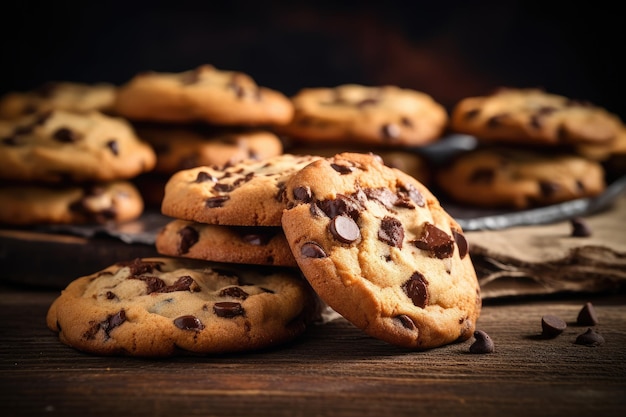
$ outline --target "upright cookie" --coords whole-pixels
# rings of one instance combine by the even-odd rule
[[[231,129],[211,130],[196,126],[186,128],[178,126],[157,126],[151,125],[136,127],[138,136],[149,143],[155,150],[157,157],[157,161],[154,172],[170,175],[182,169],[188,169],[200,166],[212,166],[221,167],[234,164],[247,159],[263,160],[283,153],[283,146],[281,140],[272,132],[263,130]]]
[[[16,119],[29,114],[40,113],[56,110],[62,110],[85,113],[96,111],[107,113],[111,111],[114,103],[117,87],[108,83],[97,83],[91,84],[63,81],[61,82],[49,82],[32,91],[22,92],[10,92],[0,98],[0,119]]]
[[[290,124],[278,127],[278,131],[298,142],[305,143],[359,144],[379,146],[420,146],[433,142],[440,138],[448,122],[448,115],[444,107],[427,94],[418,91],[391,86],[382,86],[372,87],[354,84],[347,84],[331,88],[305,88],[292,97],[295,113]]]
[[[285,237],[284,233],[280,227],[253,226],[227,226],[193,222],[176,219],[166,225],[158,234],[155,242],[158,253],[169,256],[177,256],[219,262],[225,262],[245,264],[298,267]]]
[[[581,145],[583,153],[585,147],[593,146],[595,150],[590,156],[598,152],[598,146],[610,147],[621,126],[619,118],[604,109],[585,102],[573,100],[563,96],[548,93],[540,89],[500,88],[491,95],[476,97],[469,97],[462,100],[454,107],[451,117],[451,129],[457,132],[473,135],[481,142],[553,146],[567,146],[575,148]]]
[[[282,225],[293,254],[302,272],[321,298],[334,310],[370,335],[393,344],[414,349],[425,349],[471,338],[481,309],[479,285],[461,227],[444,211],[430,191],[415,179],[395,169],[387,167],[374,155],[344,153],[331,158],[315,161],[292,176],[285,189],[289,207],[283,214]]]
[[[258,266],[248,268],[241,265],[212,263],[184,258],[161,258],[157,257],[117,263],[99,272],[74,280],[50,306],[46,319],[49,328],[58,334],[62,342],[79,350],[101,355],[115,355],[165,357],[180,354],[207,354],[248,351],[271,347],[290,341],[304,332],[308,324],[312,322],[317,306],[314,293],[294,269],[264,269]]]
[[[113,222],[123,222],[136,219],[142,214],[144,206],[142,196],[134,185],[127,181],[113,181],[111,182],[52,187],[27,184],[0,186],[0,223],[12,225],[65,224],[91,224]]]
[[[460,153],[445,166],[441,167],[437,174],[437,182],[441,190],[457,202],[485,208],[504,208],[523,209],[554,204],[579,198],[595,196],[603,192],[606,187],[602,165],[596,162],[577,155],[544,153],[509,147],[482,147],[466,152]]]
[[[16,180],[49,182],[74,181],[108,181],[131,178],[141,173],[150,171],[156,163],[156,157],[152,147],[138,138],[129,123],[123,119],[111,117],[98,112],[79,113],[57,110],[51,112],[27,116],[14,121],[0,122],[0,178]]]
[[[118,114],[134,121],[149,121],[175,123],[203,122],[218,125],[242,125],[249,126],[286,124],[293,116],[293,107],[290,99],[280,92],[269,88],[260,86],[247,74],[236,71],[220,70],[211,65],[203,65],[195,69],[178,73],[154,72],[145,72],[138,74],[119,89],[114,108]]]
[[[309,163],[322,157],[302,155],[283,154],[263,161],[248,160],[222,168],[202,167],[179,171],[170,178],[166,185],[161,210],[164,215],[179,219],[212,224],[250,226],[280,226],[282,211],[287,206],[283,198],[284,184],[291,175]]]

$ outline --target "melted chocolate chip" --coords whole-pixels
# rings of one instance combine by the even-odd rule
[[[197,317],[190,315],[184,315],[186,316],[181,316],[173,320],[173,322],[176,327],[183,330],[191,330],[198,331],[204,329],[204,325]]]
[[[104,339],[106,340],[110,338],[110,332],[115,328],[123,324],[126,320],[126,315],[124,310],[120,310],[119,312],[107,316],[106,319],[100,322],[92,323],[92,327],[83,334],[83,338],[88,339],[93,339],[97,333],[101,330],[104,332]]]
[[[404,230],[401,222],[397,219],[392,217],[387,216],[382,219],[380,228],[378,232],[378,239],[386,243],[391,246],[397,247],[401,249],[403,244],[404,236]]]
[[[153,276],[148,276],[144,277],[132,277],[128,279],[138,279],[145,282],[146,286],[146,290],[147,294],[155,293],[161,292],[161,290],[166,287],[165,282],[161,279],[157,277]]]
[[[233,184],[216,183],[213,188],[214,188],[215,191],[220,192],[228,192],[232,191],[235,187],[235,185]]]
[[[332,163],[331,162],[330,166],[341,175],[345,175],[349,174],[353,172],[354,168],[349,166]]]
[[[469,245],[464,235],[453,228],[452,231],[453,237],[457,245],[459,252],[460,258],[463,259],[468,254],[469,250]]]
[[[293,189],[293,196],[295,200],[305,202],[310,202],[312,198],[312,192],[310,188],[311,187],[305,186],[307,187],[301,186]]]
[[[363,190],[367,198],[371,200],[377,201],[387,208],[390,209],[395,205],[398,200],[398,195],[394,194],[390,189],[381,187],[382,188],[367,188]]]
[[[429,298],[427,289],[428,285],[428,281],[426,279],[421,273],[416,271],[403,285],[402,283],[402,288],[405,293],[412,301],[415,306],[422,308],[424,308],[428,303]]]
[[[225,297],[223,296],[225,296],[237,298],[244,300],[249,296],[249,294],[239,287],[228,287],[223,289],[219,292],[219,296]]]
[[[59,142],[68,143],[76,142],[78,140],[78,136],[75,132],[68,128],[60,128],[53,133],[53,138]]]
[[[197,183],[207,182],[208,181],[215,182],[218,180],[217,179],[208,173],[204,171],[199,171],[201,172],[198,172],[197,176],[194,182]]]
[[[403,327],[404,327],[410,330],[415,330],[417,327],[412,319],[408,316],[404,314],[402,314],[395,317],[398,321],[399,320]]]
[[[167,293],[179,291],[189,291],[196,292],[201,291],[199,287],[191,276],[185,275],[179,277],[174,283],[157,291],[160,293]]]
[[[337,194],[335,199],[324,200],[317,202],[317,205],[328,218],[333,218],[339,215],[346,215],[356,221],[358,218],[362,209],[361,203],[357,200],[342,194]]]
[[[416,187],[409,183],[410,184],[400,185],[398,187],[398,194],[399,198],[395,205],[398,206],[402,206],[399,202],[407,197],[419,207],[425,207],[425,201],[423,196],[419,190]]]
[[[161,271],[162,265],[163,267],[163,262],[155,261],[144,261],[140,258],[136,258],[131,261],[127,261],[117,262],[120,267],[129,267],[130,271],[130,277],[135,276],[153,272],[154,270]]]
[[[420,238],[412,241],[413,244],[420,249],[427,251],[436,257],[440,259],[448,258],[452,256],[454,251],[454,242],[449,235],[442,230],[430,223],[425,223]]]
[[[228,318],[232,318],[244,314],[244,310],[240,303],[234,302],[218,302],[214,304],[213,309],[214,313],[219,317]]]
[[[351,243],[359,239],[361,236],[359,228],[355,221],[350,217],[342,215],[338,215],[331,220],[329,224],[329,230],[334,237],[338,240],[343,243]]]
[[[178,248],[178,255],[180,255],[188,253],[191,247],[197,243],[199,239],[199,234],[197,230],[190,226],[186,226],[178,231],[178,235],[180,236],[180,240]]]
[[[213,197],[206,199],[205,204],[206,208],[218,208],[223,206],[225,202],[229,200],[229,196],[215,196],[217,197]]]
[[[471,344],[469,349],[470,353],[477,354],[486,354],[493,353],[495,349],[493,341],[487,333],[481,330],[475,330],[474,335],[475,341]]]
[[[307,242],[302,245],[301,250],[301,255],[307,258],[324,258],[328,256],[323,249],[319,244],[312,242]]]

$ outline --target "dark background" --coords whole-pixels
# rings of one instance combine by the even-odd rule
[[[138,72],[146,70],[180,72],[209,62],[219,68],[247,72],[260,84],[292,95],[302,87],[331,86],[350,82],[371,85],[393,84],[426,92],[450,109],[462,97],[485,94],[500,86],[541,87],[550,92],[588,101],[604,107],[626,119],[626,112],[623,53],[626,30],[618,2],[592,1],[588,2],[516,1],[329,1],[253,2],[249,1],[211,2],[168,1],[35,2],[30,0],[4,4],[0,29],[2,54],[0,94],[12,90],[29,90],[51,80],[124,83]]]

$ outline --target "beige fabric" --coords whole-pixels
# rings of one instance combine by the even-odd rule
[[[569,220],[547,225],[515,227],[503,230],[494,230],[466,232],[466,237],[470,245],[470,250],[480,281],[483,298],[489,298],[563,292],[593,292],[610,291],[623,287],[626,283],[626,193],[622,193],[610,207],[604,211],[584,218],[593,233],[588,237],[572,237],[572,227]]]

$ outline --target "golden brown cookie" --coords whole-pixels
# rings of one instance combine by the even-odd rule
[[[413,349],[427,349],[470,338],[474,331],[481,307],[480,289],[462,229],[442,208],[431,192],[418,181],[398,170],[386,166],[374,155],[345,153],[311,163],[288,180],[285,193],[289,206],[282,216],[283,229],[298,265],[319,296],[334,310],[370,335],[393,344]]]

